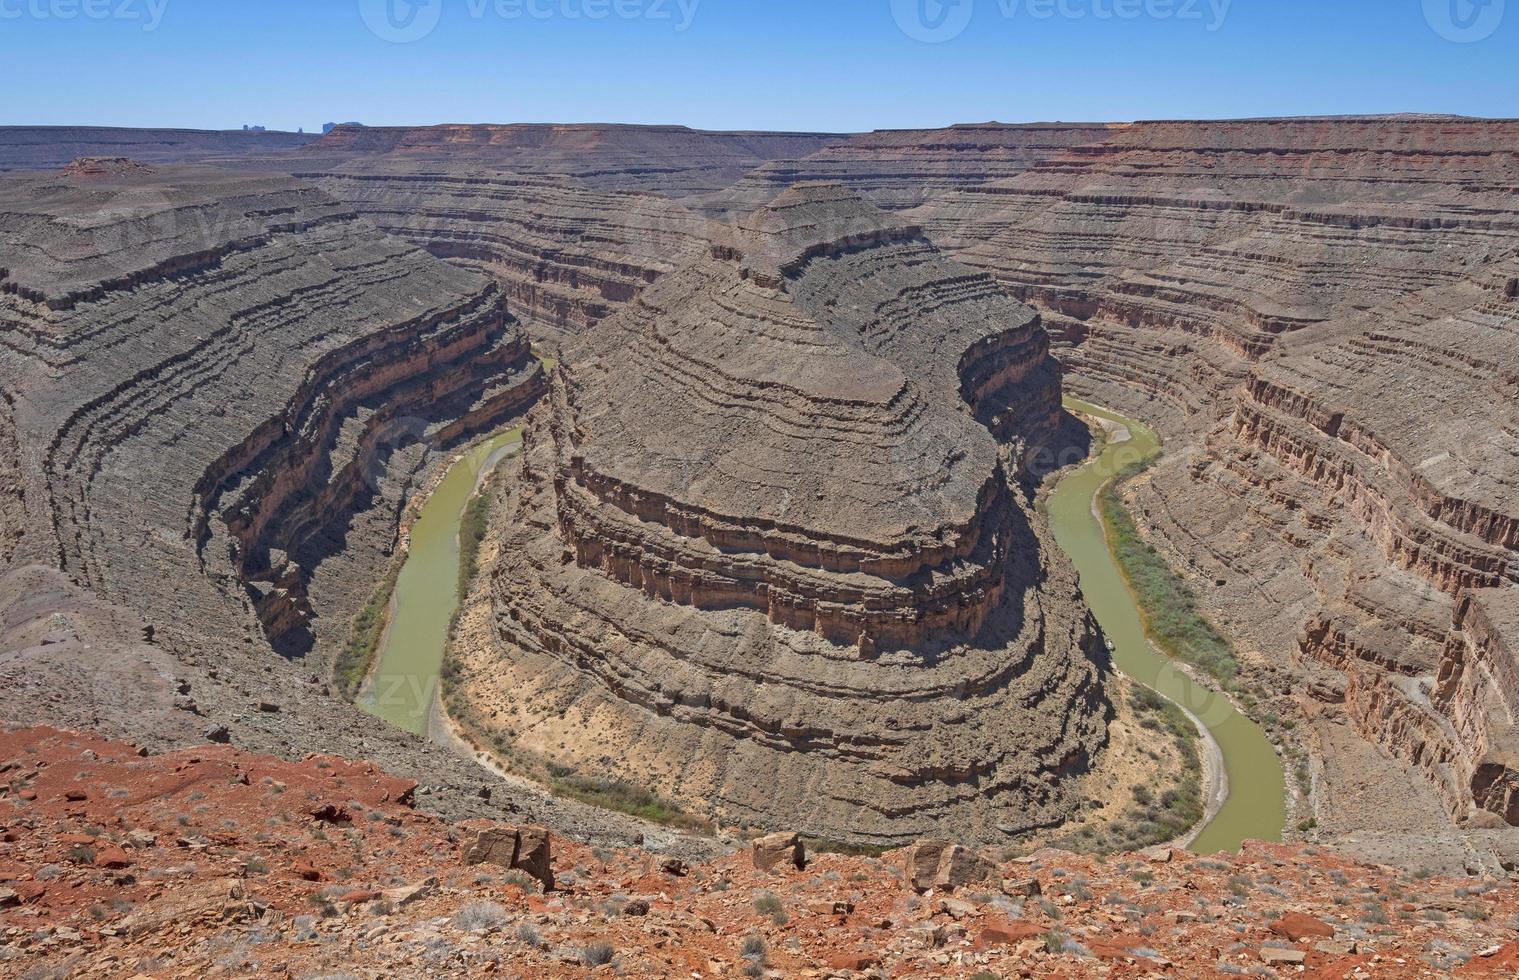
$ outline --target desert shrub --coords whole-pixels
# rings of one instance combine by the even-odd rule
[[[616,954],[615,949],[609,944],[602,942],[588,944],[581,950],[580,957],[583,964],[591,967],[606,965],[612,962]]]
[[[461,931],[470,932],[482,929],[500,929],[508,920],[507,913],[501,906],[486,901],[475,901],[464,904],[452,918],[450,924]]]
[[[335,660],[333,672],[335,685],[344,697],[351,699],[357,695],[369,670],[389,621],[389,606],[402,563],[397,559],[391,566],[364,606],[352,621],[348,638]]]

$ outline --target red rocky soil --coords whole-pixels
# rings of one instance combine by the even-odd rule
[[[0,733],[0,974],[11,976],[171,977],[256,976],[786,976],[1195,976],[1240,973],[1321,977],[1512,976],[1519,967],[1518,892],[1511,881],[1412,878],[1313,849],[1251,843],[1239,857],[1201,858],[1169,849],[1103,859],[1047,850],[991,868],[964,854],[958,872],[990,876],[949,891],[914,891],[900,870],[910,849],[873,858],[815,854],[801,871],[783,859],[767,874],[745,852],[691,867],[641,851],[596,849],[556,838],[551,842],[555,889],[544,895],[529,875],[490,864],[465,865],[462,854],[482,824],[453,825],[410,809],[412,784],[365,763],[315,755],[295,764],[221,745],[152,756],[128,744],[47,728],[23,728]],[[602,943],[611,965],[588,966]]]

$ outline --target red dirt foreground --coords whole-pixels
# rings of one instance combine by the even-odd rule
[[[873,858],[810,854],[804,870],[785,860],[761,873],[748,850],[698,867],[643,851],[605,850],[506,825],[451,825],[410,809],[413,786],[365,763],[315,756],[295,764],[218,745],[151,757],[124,743],[44,727],[0,733],[0,975],[17,977],[392,976],[927,977],[1279,975],[1325,977],[1519,976],[1518,891],[1512,881],[1417,879],[1312,849],[1251,843],[1239,857],[1205,859],[1167,848],[1106,859],[1048,850],[993,867],[970,857],[939,865],[971,879],[950,893],[909,887],[905,853]],[[555,890],[539,891],[549,861]]]

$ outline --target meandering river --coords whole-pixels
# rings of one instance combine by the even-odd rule
[[[428,498],[410,534],[407,556],[393,591],[389,620],[371,677],[358,701],[362,707],[392,724],[414,734],[425,735],[452,618],[460,598],[457,591],[460,560],[459,532],[464,510],[481,478],[492,470],[501,459],[521,447],[521,428],[516,426],[481,442],[455,462]]]
[[[1154,432],[1139,422],[1069,398],[1067,408],[1126,427],[1128,440],[1111,440],[1100,456],[1063,479],[1049,499],[1048,512],[1057,541],[1076,566],[1088,604],[1114,646],[1113,659],[1124,672],[1182,706],[1207,729],[1221,753],[1228,795],[1190,847],[1200,854],[1236,849],[1244,839],[1279,840],[1285,816],[1283,768],[1265,734],[1225,697],[1192,679],[1147,641],[1140,612],[1112,555],[1093,504],[1099,489],[1128,462],[1160,453],[1160,442]],[[425,504],[411,532],[408,554],[393,591],[390,621],[370,681],[359,701],[366,709],[405,730],[426,735],[451,619],[458,604],[459,532],[464,509],[480,480],[506,455],[519,448],[522,434],[516,427],[483,442],[455,462]]]
[[[1127,674],[1183,707],[1204,725],[1223,754],[1227,793],[1222,805],[1189,847],[1199,854],[1236,850],[1245,839],[1280,840],[1285,814],[1285,785],[1282,765],[1264,731],[1238,711],[1229,699],[1192,679],[1169,658],[1158,652],[1146,637],[1142,616],[1111,552],[1103,527],[1092,506],[1099,489],[1129,462],[1158,455],[1161,448],[1157,434],[1139,422],[1068,397],[1066,408],[1128,428],[1128,441],[1110,440],[1102,454],[1062,480],[1048,501],[1048,513],[1057,542],[1076,566],[1087,602],[1114,647],[1113,661]]]

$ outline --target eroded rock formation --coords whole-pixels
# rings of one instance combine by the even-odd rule
[[[802,157],[841,138],[833,134],[701,131],[679,126],[576,124],[485,124],[406,127],[340,126],[292,156],[308,161],[350,161],[354,156],[481,165],[519,174],[569,175],[602,189],[653,190],[675,197],[723,189],[749,171],[770,161]]]
[[[388,156],[378,160],[352,160],[335,171],[299,174],[355,209],[386,232],[405,239],[450,262],[475,269],[498,280],[511,311],[533,334],[555,342],[579,333],[630,300],[660,276],[690,262],[705,249],[710,236],[704,219],[664,195],[647,192],[596,189],[572,177],[526,176],[453,164],[431,165]]]
[[[663,278],[568,349],[547,402],[533,412],[520,480],[505,493],[495,527],[503,539],[491,570],[497,654],[467,657],[463,692],[514,729],[517,744],[584,773],[648,784],[723,821],[790,827],[812,835],[871,844],[908,840],[930,830],[987,841],[1059,820],[1072,808],[1074,786],[1105,741],[1100,649],[1066,563],[1056,556],[1015,477],[1026,449],[1052,438],[1060,419],[1058,374],[1038,319],[983,276],[945,258],[913,226],[895,221],[834,185],[800,185],[743,222],[701,262]]]
[[[162,624],[168,634],[191,628],[186,613],[226,627],[254,613],[277,648],[304,653],[314,640],[308,591],[314,567],[336,552],[351,516],[376,504],[377,476],[393,448],[430,437],[445,445],[524,409],[542,380],[522,337],[504,317],[500,293],[486,279],[445,266],[359,222],[350,210],[309,186],[284,178],[241,177],[216,171],[91,165],[52,176],[11,178],[4,190],[6,362],[18,441],[39,465],[20,479],[28,513],[18,547],[22,559],[55,563],[81,584]],[[143,588],[144,575],[170,578],[171,588]]]
[[[430,784],[424,802],[455,813],[497,812],[478,791],[488,777],[471,762],[397,732],[326,690],[324,654],[341,642],[397,543],[399,513],[445,449],[522,411],[544,380],[494,283],[385,235],[315,187],[289,178],[94,160],[60,173],[0,177],[0,605],[0,717],[87,725],[164,746],[218,739],[297,757],[324,745],[382,760]],[[554,825],[636,837],[631,821],[524,794],[512,806]]]
[[[1436,789],[1451,815],[1464,820],[1470,806],[1505,808],[1469,777],[1507,722],[1454,719],[1455,701],[1428,698],[1450,649],[1456,602],[1465,590],[1515,586],[1518,456],[1515,255],[1519,250],[1517,123],[1453,119],[1395,118],[1138,124],[1039,163],[1018,176],[953,192],[907,213],[961,260],[994,273],[1014,294],[1042,309],[1073,390],[1161,423],[1172,443],[1168,461],[1133,494],[1135,511],[1174,562],[1203,584],[1210,606],[1249,657],[1338,677],[1321,687],[1364,736]],[[1356,830],[1356,814],[1319,815],[1332,830]],[[1329,758],[1325,778],[1345,777]]]

